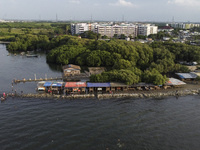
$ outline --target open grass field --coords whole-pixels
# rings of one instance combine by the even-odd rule
[[[26,34],[27,32],[26,28],[10,28],[12,29],[6,28],[0,28],[0,33],[6,35],[11,35],[22,34]],[[29,32],[33,34],[37,34],[41,32],[47,34],[45,33],[52,32],[53,32],[53,29],[46,29],[40,28],[42,29],[29,29]],[[10,33],[9,31],[10,29]]]

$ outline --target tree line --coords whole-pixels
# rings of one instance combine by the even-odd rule
[[[16,37],[15,42],[11,42],[7,49],[14,50],[30,50],[39,49],[43,50],[48,51],[47,58],[47,62],[50,63],[62,64],[63,65],[70,63],[76,64],[82,66],[86,66],[97,67],[102,66],[107,68],[107,71],[101,74],[97,75],[92,75],[90,79],[91,82],[107,82],[114,81],[123,82],[129,85],[140,82],[153,83],[157,85],[161,85],[167,80],[166,76],[168,73],[179,72],[188,72],[188,69],[186,67],[179,64],[180,61],[200,61],[200,47],[185,44],[168,42],[155,42],[151,44],[142,44],[138,42],[134,42],[115,39],[108,41],[93,39],[82,39],[78,37],[66,35],[62,36],[58,36],[51,38],[45,35],[24,35],[21,37]]]

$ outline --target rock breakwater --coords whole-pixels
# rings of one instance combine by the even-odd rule
[[[174,89],[173,91],[156,91],[140,92],[119,93],[105,94],[96,94],[98,95],[93,94],[89,94],[71,95],[66,95],[68,96],[62,95],[52,95],[44,93],[45,94],[16,94],[10,93],[6,96],[10,97],[14,97],[29,98],[50,99],[48,98],[57,99],[77,99],[94,98],[102,99],[119,98],[163,98],[171,96],[180,97],[178,96],[195,95],[199,95],[200,93],[200,89],[190,89],[178,90]]]

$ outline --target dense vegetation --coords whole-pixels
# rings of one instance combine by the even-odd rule
[[[15,41],[10,43],[7,48],[13,51],[23,51],[40,49],[48,52],[47,58],[47,62],[52,63],[60,64],[64,65],[70,63],[76,64],[82,66],[91,66],[95,67],[101,66],[106,67],[108,71],[102,73],[98,75],[93,75],[90,77],[90,81],[95,82],[123,82],[129,85],[140,82],[153,83],[157,85],[161,85],[167,80],[166,76],[170,73],[179,72],[188,72],[187,68],[179,64],[180,61],[195,61],[200,62],[200,47],[185,44],[168,42],[155,42],[151,44],[142,44],[138,42],[128,42],[124,40],[112,39],[110,41],[98,40],[101,35],[94,34],[90,32],[87,32],[81,35],[86,38],[80,38],[75,36],[65,35],[59,35],[55,32],[63,31],[65,34],[68,30],[68,26],[61,24],[51,24],[50,26],[59,30],[54,30],[54,34],[35,34],[28,32],[25,34],[20,34],[15,36]],[[165,36],[165,33],[160,33],[156,38]]]
[[[61,23],[43,22],[15,22],[11,23],[0,23],[0,40],[3,41],[14,41],[16,37],[17,37],[20,35],[30,34],[37,35],[46,35],[49,37],[53,37],[54,35],[69,34],[70,34],[70,24],[68,23]]]
[[[91,81],[96,82],[103,82],[114,81],[123,82],[130,85],[131,84],[141,82],[153,83],[158,85],[163,84],[166,80],[166,76],[168,73],[179,72],[188,72],[189,70],[185,67],[177,63],[180,61],[200,61],[200,49],[199,47],[183,44],[156,42],[150,45],[146,44],[142,44],[138,42],[129,42],[121,40],[112,40],[108,41],[96,40],[81,39],[74,37],[66,36],[59,39],[66,42],[63,44],[50,51],[47,57],[47,61],[53,63],[64,64],[73,63],[82,66],[103,66],[108,67],[110,71],[105,72],[99,75],[91,75]]]

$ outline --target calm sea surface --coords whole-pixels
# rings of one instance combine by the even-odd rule
[[[37,99],[31,99],[9,98],[0,104],[0,150],[107,150],[144,150],[175,150],[179,149],[184,150],[200,150],[200,96],[189,96],[178,98],[172,97],[161,99],[113,99],[101,100],[95,99],[73,100]],[[11,81],[15,78],[19,79],[26,78],[33,78],[36,73],[38,78],[47,76],[52,77],[61,76],[61,73],[57,67],[53,67],[46,64],[45,55],[41,54],[39,58],[28,58],[18,55],[8,55],[5,45],[0,45],[0,93],[5,92],[11,92]],[[26,93],[35,92],[36,83],[22,83],[13,87],[18,91],[22,90]]]

